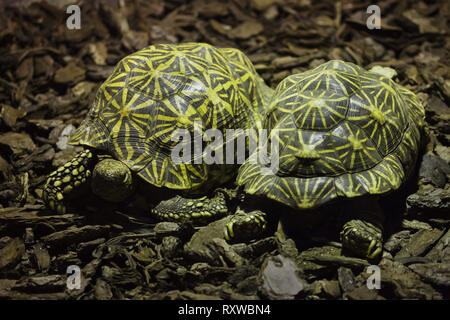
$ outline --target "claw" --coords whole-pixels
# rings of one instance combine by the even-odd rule
[[[377,242],[374,240],[372,240],[369,245],[367,252],[367,255],[370,255],[370,253],[376,244]]]
[[[231,238],[234,238],[234,234],[233,225],[232,223],[229,223],[225,226],[224,231],[224,235],[226,240],[231,240]]]
[[[379,253],[380,255],[382,251],[382,248],[381,247],[377,247],[377,248],[373,253],[368,255],[367,257],[370,259],[376,259],[374,258],[378,257]]]
[[[225,226],[224,229],[224,237],[227,241],[231,240],[231,238],[229,234],[228,227],[229,226]]]

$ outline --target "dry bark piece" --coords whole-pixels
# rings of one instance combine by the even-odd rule
[[[101,267],[102,272],[101,273],[102,277],[109,283],[115,286],[125,286],[123,287],[137,286],[144,281],[143,277],[135,268],[131,267],[122,267],[124,268],[111,267],[105,265]]]
[[[275,19],[278,17],[279,13],[278,7],[275,5],[273,5],[271,6],[265,10],[264,14],[264,18],[270,21]]]
[[[80,29],[71,29],[71,30],[66,27],[66,25],[60,25],[58,29],[60,36],[62,39],[60,40],[64,40],[69,43],[79,43],[84,41],[89,38],[93,34],[94,28],[94,26],[90,24],[85,23]]]
[[[447,175],[450,175],[450,165],[445,161],[439,157],[428,153],[423,156],[419,171],[419,177],[422,183],[431,183],[435,186],[439,188],[444,188],[447,181]]]
[[[12,207],[10,208],[4,208],[0,209],[0,226],[4,226],[6,230],[13,230],[19,228],[25,229],[26,227],[38,228],[40,224],[47,225],[51,229],[67,227],[81,222],[84,218],[80,216],[72,214],[56,215],[42,215],[42,211],[25,207],[21,208]],[[40,209],[44,208],[41,206],[36,206]]]
[[[16,70],[15,75],[18,80],[26,79],[30,79],[33,78],[34,69],[34,65],[33,58],[30,57],[23,60],[22,61],[18,66]]]
[[[385,242],[383,246],[385,250],[393,254],[397,253],[406,243],[408,243],[411,237],[411,231],[407,230],[403,230],[391,235]]]
[[[63,125],[63,121],[59,119],[30,119],[29,122],[33,124],[38,128],[40,128],[46,130],[60,126],[62,123]]]
[[[245,243],[238,243],[232,245],[233,250],[239,255],[247,259],[252,259],[256,258],[260,256],[266,252],[271,252],[277,248],[277,242],[276,238],[272,236],[255,241],[249,244]]]
[[[286,1],[282,0],[251,0],[250,2],[250,6],[255,9],[259,11],[263,11],[276,4],[282,4]]]
[[[450,147],[446,147],[442,145],[438,145],[435,147],[435,151],[438,156],[449,164],[450,164]]]
[[[396,255],[395,258],[400,258],[418,256],[422,255],[425,251],[429,248],[443,235],[443,231],[438,229],[428,230],[422,229],[415,233],[411,238],[410,242],[405,245]]]
[[[319,280],[320,286],[321,291],[323,291],[323,295],[328,298],[335,299],[339,298],[341,295],[341,290],[339,286],[339,282],[336,280]]]
[[[436,188],[431,185],[426,185],[418,189],[419,191],[407,197],[408,212],[412,213],[419,212],[429,212],[438,213],[440,212],[445,213],[449,212],[450,208],[450,190],[446,189]]]
[[[76,129],[74,125],[69,124],[63,129],[56,143],[56,145],[59,149],[60,150],[64,150],[68,148],[73,148],[73,146],[68,144],[68,140],[71,135]]]
[[[161,222],[156,224],[154,228],[154,231],[157,236],[163,237],[173,235],[171,236],[180,235],[182,231],[182,230],[181,226],[177,223],[173,222],[167,222]]]
[[[72,92],[75,97],[86,97],[90,95],[98,85],[97,83],[93,82],[85,81],[81,81],[83,82],[80,82],[71,89]]]
[[[355,289],[355,278],[353,273],[351,269],[344,267],[340,267],[337,272],[339,284],[342,290],[345,292],[351,291]]]
[[[426,281],[439,286],[444,286],[450,288],[450,263],[426,263],[424,264],[414,264],[407,266],[411,269],[425,279]]]
[[[201,228],[194,234],[189,242],[184,245],[184,251],[187,257],[195,261],[204,261],[209,263],[215,266],[222,265],[220,258],[220,253],[212,244],[215,238],[223,239],[223,230],[226,224],[229,220],[229,217],[226,217],[219,220],[214,221],[206,226]]]
[[[298,276],[299,272],[297,265],[290,259],[281,255],[268,257],[262,267],[260,275],[261,288],[271,299],[292,299],[305,289],[307,284],[305,280],[302,279]]]
[[[415,230],[430,230],[434,229],[427,223],[422,221],[415,220],[411,220],[403,219],[402,222],[402,227],[406,229]]]
[[[32,248],[32,254],[36,262],[37,266],[39,270],[44,272],[48,270],[50,266],[50,263],[51,259],[47,249],[40,244],[35,244]]]
[[[272,81],[276,82],[280,82],[282,80],[286,77],[290,75],[290,71],[286,70],[285,70],[273,74],[272,79]]]
[[[13,169],[11,165],[2,157],[0,155],[0,171],[2,176],[5,181],[10,181],[13,177]]]
[[[149,38],[147,32],[129,30],[129,31],[125,32],[123,37],[122,39],[122,43],[124,46],[126,48],[134,51],[139,50],[147,46],[149,42]]]
[[[36,149],[29,155],[17,161],[16,160],[15,167],[19,169],[17,170],[22,172],[31,169],[33,165],[36,167],[36,162],[48,162],[52,160],[54,156],[55,153],[53,149],[50,144],[45,144],[40,147]]]
[[[181,240],[177,237],[171,236],[167,236],[162,239],[161,248],[161,253],[164,257],[171,258],[175,257],[178,255],[182,248],[182,244]]]
[[[18,291],[32,293],[59,292],[63,291],[66,287],[66,281],[64,277],[60,275],[41,275],[29,277],[22,279],[16,283],[13,289]]]
[[[212,246],[214,246],[214,249],[218,251],[220,255],[224,257],[225,261],[233,266],[240,266],[244,264],[245,260],[238,254],[234,251],[233,247],[228,244],[224,239],[216,238],[215,237],[212,241]]]
[[[82,242],[77,245],[77,251],[79,256],[81,256],[81,257],[90,255],[94,249],[98,247],[98,246],[102,244],[107,240],[104,238],[100,238],[90,241],[86,242]]]
[[[54,77],[54,81],[57,83],[65,84],[76,83],[85,78],[86,69],[79,67],[79,62],[75,61],[71,61],[64,67],[57,70]]]
[[[91,56],[94,62],[98,65],[106,65],[107,49],[106,45],[102,42],[97,42],[95,43],[91,43],[88,45],[88,49]]]
[[[31,152],[35,150],[36,146],[33,141],[28,134],[25,133],[7,132],[0,135],[0,144],[9,146],[13,153],[18,154],[24,152]]]
[[[54,73],[54,69],[53,64],[54,66],[54,61],[52,57],[48,55],[44,55],[46,56],[36,56],[34,59],[34,72],[35,76],[45,76],[46,78],[50,78]]]
[[[227,34],[231,38],[243,39],[247,39],[256,35],[257,35],[262,32],[264,28],[262,24],[256,21],[250,20],[252,21],[246,21],[236,27],[232,29],[233,30]]]
[[[388,293],[390,290],[390,294],[402,299],[425,299],[427,300],[442,299],[442,295],[438,292],[430,285],[422,282],[420,276],[405,266],[398,262],[386,259],[382,259],[379,264],[381,275],[381,288],[385,288],[382,291]]]
[[[199,13],[201,16],[209,17],[226,16],[229,12],[227,4],[221,1],[205,1],[199,0],[201,1],[196,1],[193,6],[194,7],[194,11]]]
[[[0,115],[6,125],[11,128],[15,126],[17,120],[25,116],[26,112],[20,110],[7,105],[3,105],[1,111]]]
[[[441,262],[450,263],[450,256],[445,257],[446,249],[448,254],[449,252],[450,254],[450,230],[448,230],[444,236],[442,236],[435,246],[427,253],[425,257],[434,262]]]
[[[289,56],[279,57],[272,60],[272,64],[277,68],[280,69],[291,68],[304,65],[306,64],[313,59],[314,59],[319,57],[323,55],[321,54],[312,53],[312,54],[305,55],[297,57]]]
[[[96,282],[94,290],[95,294],[95,298],[98,300],[109,300],[113,298],[113,294],[111,288],[111,287],[107,282],[100,278],[98,278]]]
[[[326,15],[320,15],[314,18],[314,20],[315,24],[321,27],[334,27],[335,25],[335,21],[328,16]]]
[[[344,299],[355,300],[384,300],[384,298],[378,295],[378,291],[376,290],[370,289],[366,286],[361,286],[343,294]]]
[[[86,71],[86,77],[91,80],[96,81],[103,81],[107,79],[112,72],[113,72],[114,68],[113,66],[106,66],[92,65],[92,64],[87,66]]]
[[[339,255],[341,251],[335,247],[325,246],[320,248],[312,248],[317,250],[307,250],[302,252],[297,258],[299,261],[304,260],[313,262],[317,264],[335,267],[341,267],[339,266],[347,267],[353,270],[360,270],[369,265],[368,261],[361,259],[352,257],[348,257]]]
[[[86,225],[81,227],[76,227],[72,226],[65,230],[59,231],[56,232],[43,237],[41,239],[44,243],[53,248],[59,248],[67,246],[78,242],[87,241],[103,237],[107,235],[111,231],[111,227],[108,225]]]
[[[435,27],[433,21],[424,17],[418,13],[415,9],[411,9],[404,12],[403,13],[403,17],[407,18],[407,19],[418,27],[420,33],[438,33],[439,31],[437,27]]]
[[[306,280],[311,281],[317,280],[326,277],[330,277],[334,274],[336,270],[335,266],[327,264],[321,264],[312,260],[312,257],[319,256],[324,254],[329,255],[340,255],[340,250],[334,247],[328,246],[324,246],[322,247],[316,247],[310,248],[301,252],[295,259],[298,266],[304,276]]]
[[[256,65],[260,64],[267,63],[271,62],[273,59],[277,57],[276,53],[272,52],[267,52],[269,53],[263,52],[265,53],[256,53],[249,56],[249,58],[252,62],[252,63]]]
[[[101,18],[103,19],[103,23],[109,27],[113,33],[117,32],[121,35],[130,30],[130,29],[125,12],[126,7],[119,7],[110,3],[103,3],[102,1],[100,8],[101,8],[100,13]]]
[[[11,289],[14,287],[18,280],[10,279],[0,279],[0,297],[3,298],[7,298],[11,299],[12,298],[12,294]]]
[[[211,26],[214,30],[220,34],[225,35],[225,36],[229,34],[232,28],[231,27],[231,26],[223,24],[213,19],[212,18],[209,22]]]
[[[0,251],[0,270],[5,269],[10,269],[15,267],[19,263],[21,258],[25,251],[25,247],[23,241],[18,238],[14,238],[9,241]]]

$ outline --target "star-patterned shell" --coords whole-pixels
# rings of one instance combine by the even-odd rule
[[[178,142],[171,139],[175,128],[187,129],[191,135],[212,128],[219,129],[224,135],[226,129],[249,128],[261,121],[260,116],[271,91],[257,74],[249,59],[239,50],[230,48],[220,49],[207,44],[195,43],[187,43],[179,45],[164,44],[147,47],[122,59],[109,77],[98,90],[95,100],[86,118],[70,139],[70,143],[84,145],[100,149],[125,163],[140,176],[151,184],[176,189],[191,189],[200,186],[210,178],[212,168],[219,170],[213,176],[223,175],[221,170],[229,171],[229,166],[208,166],[204,162],[175,164],[171,158],[171,151]],[[200,122],[201,128],[194,125]]]
[[[330,61],[309,71],[287,77],[279,84],[269,104],[264,127],[270,131],[271,139],[278,139],[280,149],[272,151],[279,160],[278,173],[270,175],[262,174],[261,164],[247,162],[239,169],[238,184],[245,186],[246,192],[268,197],[295,208],[314,208],[337,198],[348,198],[370,194],[381,194],[397,189],[413,169],[419,148],[420,130],[424,125],[424,110],[413,93],[384,76],[376,73],[367,71],[357,65],[340,61]]]

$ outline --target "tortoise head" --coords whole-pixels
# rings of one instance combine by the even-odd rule
[[[120,202],[127,198],[133,191],[134,187],[132,173],[130,169],[123,162],[109,158],[98,162],[93,171],[91,186],[94,193],[105,200],[113,202]]]

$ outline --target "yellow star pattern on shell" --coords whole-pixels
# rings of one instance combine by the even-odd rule
[[[268,105],[264,127],[271,131],[278,131],[280,146],[278,151],[279,171],[272,175],[262,174],[264,164],[246,162],[240,167],[237,182],[248,193],[266,197],[296,208],[304,209],[317,207],[339,198],[349,198],[373,194],[381,194],[397,189],[413,170],[419,147],[421,129],[424,125],[424,110],[413,93],[382,75],[367,71],[353,64],[340,61],[330,61],[311,70],[298,74],[291,75],[281,81]]]
[[[251,128],[262,121],[263,108],[272,92],[261,79],[248,59],[240,50],[228,48],[220,49],[203,43],[187,43],[177,45],[163,44],[147,47],[122,59],[100,89],[86,119],[70,138],[70,143],[90,146],[102,150],[123,161],[142,178],[151,184],[176,189],[187,189],[196,188],[213,179],[229,179],[232,175],[225,173],[231,168],[223,166],[209,166],[204,163],[197,164],[191,163],[175,165],[171,158],[171,151],[177,142],[172,140],[172,135],[177,128],[186,129],[193,135],[196,122],[201,123],[202,131],[212,128],[219,129],[224,135],[226,129]]]

